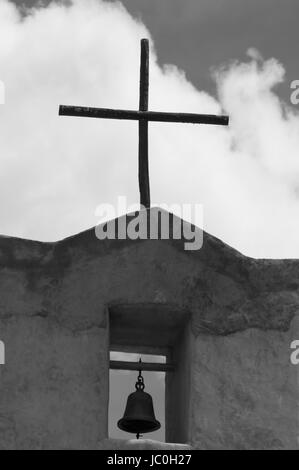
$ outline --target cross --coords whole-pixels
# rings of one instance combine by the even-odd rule
[[[229,122],[228,116],[222,116],[186,113],[154,112],[148,110],[149,72],[149,43],[148,39],[141,39],[140,76],[139,111],[86,107],[69,106],[61,105],[59,109],[59,115],[70,116],[113,119],[137,120],[139,125],[139,151],[138,155],[139,169],[139,179],[140,201],[141,205],[146,208],[150,208],[150,191],[148,161],[148,121],[182,123],[205,124],[222,125],[227,126]]]

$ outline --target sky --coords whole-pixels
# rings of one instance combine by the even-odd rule
[[[277,87],[278,94],[286,100],[289,100],[289,84],[298,74],[298,64],[296,52],[296,45],[298,41],[298,26],[299,4],[296,0],[164,0],[121,0],[123,4],[134,18],[140,19],[149,29],[155,41],[158,59],[160,64],[171,63],[176,65],[184,71],[188,79],[197,87],[215,93],[215,86],[210,76],[210,70],[230,61],[238,60],[246,60],[246,52],[249,46],[259,50],[264,57],[275,57],[284,64],[286,71],[286,79],[284,83]],[[38,3],[36,0],[16,0],[15,4],[31,6]],[[49,4],[49,0],[44,0],[43,4]]]
[[[299,210],[298,109],[288,99],[289,82],[296,79],[296,35],[295,20],[298,7],[292,1],[282,1],[242,2],[231,0],[203,1],[172,2],[75,0],[66,4],[53,3],[26,13],[9,0],[0,0],[0,78],[6,87],[5,104],[0,106],[0,198],[0,234],[49,241],[57,240],[94,226],[98,222],[95,212],[100,203],[117,203],[117,196],[127,196],[128,203],[138,203],[137,156],[137,123],[131,122],[95,120],[57,116],[59,103],[133,109],[138,106],[139,40],[147,36],[151,43],[150,78],[150,110],[197,112],[215,114],[226,113],[230,116],[230,128],[159,123],[150,124],[150,176],[153,203],[203,204],[204,229],[248,256],[274,258],[299,257]]]

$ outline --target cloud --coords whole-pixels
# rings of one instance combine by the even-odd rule
[[[5,105],[0,105],[0,233],[42,240],[55,240],[78,232],[96,224],[95,209],[101,202],[116,202],[117,195],[127,195],[129,203],[138,202],[137,155],[137,123],[64,117],[58,117],[58,105],[63,104],[138,109],[139,42],[142,37],[151,38],[150,87],[150,109],[155,110],[194,112],[218,114],[224,109],[231,119],[229,128],[160,123],[150,124],[150,166],[152,201],[159,203],[204,203],[205,229],[246,254],[259,257],[299,257],[299,217],[299,160],[297,156],[299,145],[299,119],[297,111],[280,102],[274,87],[284,79],[284,68],[274,59],[264,60],[257,51],[250,49],[248,63],[231,63],[216,73],[219,96],[215,98],[204,91],[197,90],[175,66],[160,67],[157,62],[153,39],[144,25],[130,16],[120,3],[107,3],[100,0],[73,1],[71,6],[52,3],[46,8],[34,9],[24,18],[15,6],[6,0],[0,0],[0,79],[5,83]]]

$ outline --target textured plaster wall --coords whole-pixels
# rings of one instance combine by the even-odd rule
[[[0,237],[0,338],[6,344],[6,365],[0,367],[0,448],[96,448],[107,435],[108,381],[108,333],[107,306],[123,304],[153,304],[179,307],[190,312],[194,344],[192,355],[189,427],[193,446],[201,448],[273,448],[294,448],[298,431],[298,397],[297,369],[289,363],[289,343],[298,336],[299,289],[299,264],[298,260],[270,261],[248,259],[210,235],[205,235],[203,248],[195,252],[185,251],[181,240],[126,240],[98,241],[93,229],[56,243],[42,243],[5,237]]]
[[[298,325],[294,322],[288,332],[266,331],[250,329],[227,336],[211,336],[202,334],[197,337],[194,354],[192,413],[192,443],[194,447],[206,449],[298,449],[299,423],[298,415],[299,409],[298,367],[290,364],[289,344],[298,333]]]
[[[103,354],[104,331],[75,332],[46,319],[37,317],[15,318],[0,321],[0,330],[7,346],[6,365],[1,368],[0,375],[0,449],[36,449],[59,448],[63,449],[96,447],[97,441],[105,436],[103,425],[106,421],[107,387],[105,383],[106,371],[105,358]]]

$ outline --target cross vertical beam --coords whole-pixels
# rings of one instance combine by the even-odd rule
[[[149,178],[148,155],[148,119],[141,119],[139,122],[139,152],[138,156],[139,166],[139,180],[140,204],[146,208],[150,208],[150,191]],[[146,39],[142,39],[141,42],[140,69],[140,82],[139,105],[139,111],[148,111],[149,74],[149,41]]]

